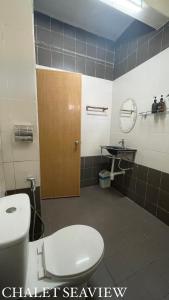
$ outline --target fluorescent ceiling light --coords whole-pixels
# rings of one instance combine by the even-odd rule
[[[102,2],[117,9],[127,13],[137,13],[141,11],[142,7],[142,0],[99,0]]]

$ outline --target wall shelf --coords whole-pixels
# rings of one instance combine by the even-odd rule
[[[156,116],[160,115],[164,115],[168,113],[169,113],[169,108],[167,109],[163,112],[159,112],[153,113],[150,111],[141,112],[137,115],[144,117],[145,118],[148,116],[152,115]]]
[[[93,106],[91,106],[87,105],[86,107],[86,111],[93,112],[104,112],[109,109],[108,108],[108,107]]]

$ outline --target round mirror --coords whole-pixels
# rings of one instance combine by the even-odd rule
[[[135,101],[132,99],[126,99],[122,104],[120,108],[120,127],[123,132],[127,133],[131,131],[134,127],[136,122],[137,116],[137,107]]]

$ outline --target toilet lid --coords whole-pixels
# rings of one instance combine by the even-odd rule
[[[104,248],[104,244],[103,239],[98,231],[88,226],[82,225],[72,225],[74,226],[69,226],[62,229],[49,236],[44,239],[44,258],[45,268],[46,272],[54,276],[63,277],[70,276],[74,276],[78,274],[86,271],[93,267],[101,258],[103,254]]]

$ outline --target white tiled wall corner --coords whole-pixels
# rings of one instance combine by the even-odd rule
[[[29,0],[25,1],[21,0],[0,0],[0,66],[0,128],[1,132],[0,137],[0,162],[3,161],[4,176],[7,190],[13,190],[19,188],[23,188],[27,186],[25,179],[28,176],[35,176],[38,185],[40,184],[39,173],[39,146],[37,113],[36,90],[35,56],[33,30],[33,1]],[[24,143],[20,142],[16,143],[14,140],[14,125],[20,125],[24,124],[33,125],[34,135],[33,143]]]
[[[121,102],[128,98],[132,98],[137,102],[138,112],[146,111],[150,111],[154,96],[160,97],[162,93],[165,97],[169,92],[169,87],[168,83],[169,73],[169,68],[167,68],[166,63],[169,59],[169,49],[167,49],[142,64],[121,77],[114,81],[113,85],[112,118],[110,144],[117,144],[120,139],[124,138],[128,147],[132,147],[137,149],[136,162],[143,165],[169,173],[169,114],[158,116],[151,115],[144,118],[138,115],[136,125],[130,133],[122,133],[119,126],[119,113]],[[167,99],[167,106],[169,109],[169,102]]]
[[[81,156],[85,156],[100,155],[100,146],[102,145],[109,144],[110,132],[111,121],[112,103],[112,90],[113,86],[111,81],[106,80],[92,77],[83,75],[82,78],[82,99],[81,122]],[[105,115],[91,115],[87,114],[86,109],[86,105],[95,106],[101,106],[108,107],[108,110]]]

